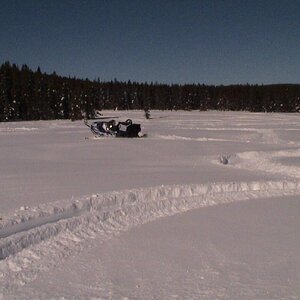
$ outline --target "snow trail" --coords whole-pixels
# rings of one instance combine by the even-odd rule
[[[280,162],[280,158],[300,158],[300,149],[290,149],[292,150],[272,151],[252,151],[237,153],[232,165],[234,167],[254,171],[261,171],[269,173],[282,175],[287,178],[300,178],[300,167],[295,165],[287,165]]]
[[[134,226],[143,224],[164,216],[169,216],[196,208],[266,197],[272,197],[290,195],[300,195],[300,181],[254,181],[252,182],[230,182],[206,184],[163,186],[131,190],[94,195],[74,200],[54,203],[31,209],[7,217],[1,221],[0,238],[0,287],[6,289],[15,284],[21,285],[33,280],[39,271],[50,269],[71,255],[83,249],[84,243],[97,237],[106,240]]]
[[[8,237],[13,235],[19,233],[48,224],[54,223],[63,220],[78,216],[82,214],[87,211],[89,207],[78,208],[74,205],[74,209],[68,209],[62,212],[55,213],[47,216],[30,219],[12,226],[8,226],[1,229],[0,230],[0,239]],[[1,255],[0,258],[1,260]]]

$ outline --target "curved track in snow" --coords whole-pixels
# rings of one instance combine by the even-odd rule
[[[161,217],[167,216],[197,208],[252,199],[290,195],[300,195],[300,181],[272,181],[262,182],[253,182],[237,182],[188,185],[164,186],[115,192],[90,196],[75,200],[46,205],[32,209],[29,208],[21,213],[13,216],[8,216],[1,222],[0,237],[0,285],[3,291],[13,288],[12,284],[22,285],[35,279],[38,273],[55,266],[72,254],[81,250],[86,242],[96,237],[101,237],[105,240],[134,226],[149,222]]]

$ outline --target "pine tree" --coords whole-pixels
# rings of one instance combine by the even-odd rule
[[[0,74],[0,89],[1,93],[0,98],[0,120],[3,121],[8,121],[12,119],[13,113],[13,109],[12,88],[12,80],[11,67],[9,62],[7,62],[1,67]]]

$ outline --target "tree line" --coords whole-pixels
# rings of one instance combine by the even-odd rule
[[[5,61],[0,68],[0,121],[37,120],[62,119],[70,119],[74,120],[93,117],[95,110],[112,109],[129,110],[133,109],[184,110],[221,110],[263,112],[300,112],[300,84],[250,85],[251,84],[220,86],[199,84],[165,84],[155,83],[121,82],[117,80],[110,81],[90,80],[59,76],[54,72],[50,74],[43,73],[39,67],[34,72],[26,65],[18,66]]]

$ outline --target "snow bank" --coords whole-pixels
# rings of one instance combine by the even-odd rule
[[[300,194],[300,181],[269,181],[263,182],[255,181],[253,182],[236,182],[204,184],[165,186],[131,190],[94,195],[83,198],[43,205],[25,210],[20,210],[13,215],[4,217],[0,224],[0,287],[9,288],[13,284],[21,285],[34,279],[40,270],[46,270],[60,263],[70,255],[81,250],[85,242],[96,237],[106,239],[132,227],[151,221],[163,216],[169,216],[192,209],[214,205],[257,198]]]
[[[236,154],[236,158],[235,161],[232,165],[235,167],[255,171],[261,171],[276,174],[282,175],[286,177],[296,178],[300,178],[300,167],[296,165],[287,165],[283,163],[280,163],[280,158],[296,158],[300,156],[300,149],[294,149],[292,150],[272,151],[268,152],[262,151],[252,151],[240,153]]]

